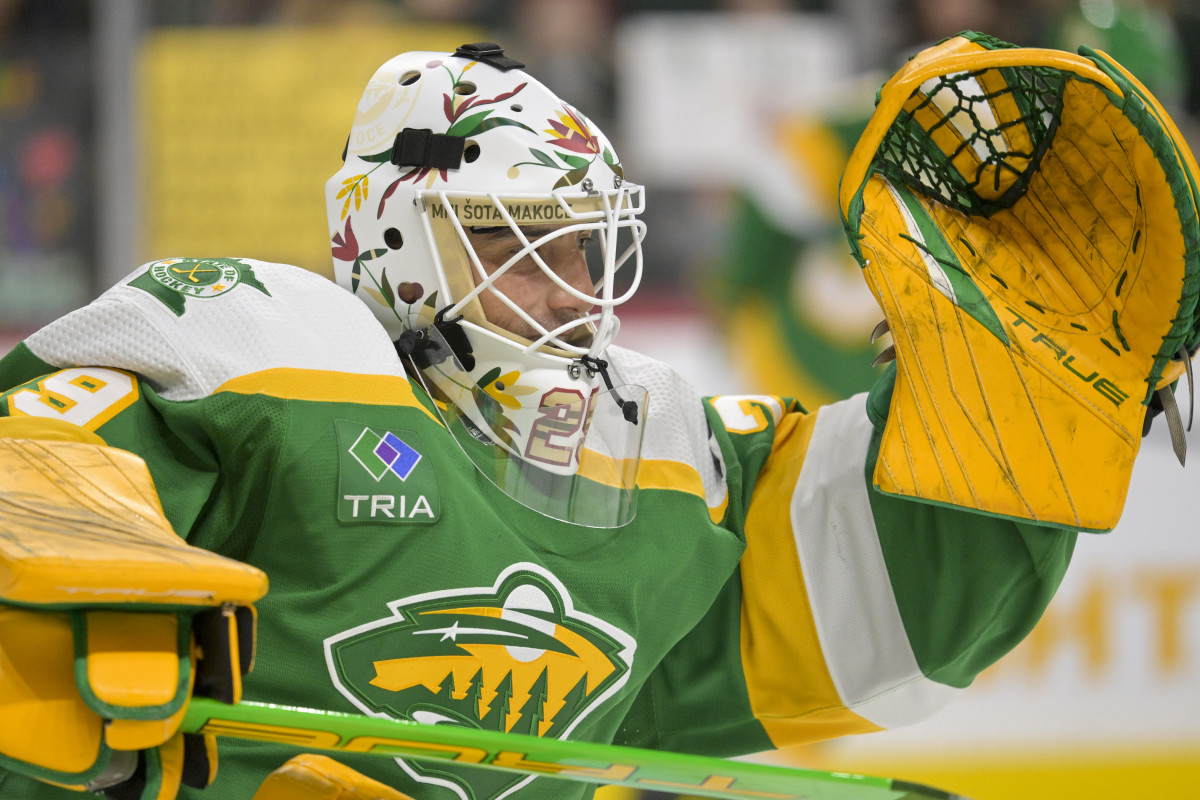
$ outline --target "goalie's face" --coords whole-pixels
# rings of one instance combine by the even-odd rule
[[[546,332],[570,326],[562,339],[579,347],[587,347],[592,340],[593,327],[582,321],[593,307],[591,299],[593,284],[587,261],[587,248],[592,236],[591,231],[563,230],[563,226],[524,227],[525,237],[532,247],[521,241],[515,231],[507,227],[473,227],[467,229],[467,237],[490,281],[489,288],[480,294],[479,299],[487,321],[522,338],[536,340]]]

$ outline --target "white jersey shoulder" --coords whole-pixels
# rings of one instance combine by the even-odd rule
[[[228,380],[267,369],[290,368],[402,376],[404,371],[386,332],[363,303],[329,280],[296,266],[239,258],[167,259],[146,264],[88,305],[65,316],[30,336],[25,343],[38,358],[57,367],[104,366],[133,371],[150,381],[163,397],[177,401],[206,397]]]
[[[724,464],[719,448],[711,434],[700,394],[686,378],[667,364],[644,354],[612,345],[607,351],[615,376],[620,378],[620,382],[642,386],[649,394],[649,412],[646,420],[642,451],[642,459],[683,462],[698,471],[703,484],[706,502],[712,509],[722,504],[728,492],[724,477]]]

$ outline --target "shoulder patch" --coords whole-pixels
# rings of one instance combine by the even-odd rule
[[[147,292],[161,301],[177,316],[182,316],[188,298],[213,298],[227,293],[240,284],[245,284],[269,296],[267,289],[255,275],[251,266],[240,259],[226,258],[201,259],[177,258],[150,263],[146,271],[131,281],[130,285]]]

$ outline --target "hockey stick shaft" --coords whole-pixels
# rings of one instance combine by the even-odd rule
[[[246,702],[233,706],[198,697],[191,702],[181,725],[184,732],[283,743],[305,751],[314,750],[449,761],[517,773],[544,775],[595,784],[618,785],[698,796],[733,799],[780,800],[952,800],[953,796],[933,788],[881,778],[774,766],[627,747],[551,739],[447,725],[433,725],[383,718]]]

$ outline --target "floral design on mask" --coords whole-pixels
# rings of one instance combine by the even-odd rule
[[[554,185],[554,189],[581,183],[598,156],[619,177],[623,177],[623,169],[609,148],[605,146],[593,131],[590,122],[580,113],[564,103],[556,119],[548,119],[547,123],[550,127],[542,131],[552,137],[545,142],[559,149],[550,154],[532,147],[528,149],[536,161],[519,162],[508,169],[509,178],[517,178],[520,166],[541,166],[559,170],[565,173]]]
[[[420,283],[402,282],[394,289],[386,274],[386,269],[382,270],[378,278],[365,263],[388,253],[388,247],[360,250],[356,235],[353,230],[352,219],[347,219],[343,232],[334,234],[332,238],[332,254],[336,260],[352,262],[351,276],[351,290],[357,293],[360,288],[380,304],[396,311],[397,299],[410,307],[425,298],[425,305],[432,305],[436,300],[437,290],[427,297]],[[374,286],[361,285],[364,274]]]
[[[521,408],[521,403],[518,398],[535,392],[536,388],[520,385],[516,382],[520,379],[520,372],[516,370],[500,375],[500,368],[496,367],[484,375],[478,382],[478,386],[494,400],[504,406],[513,409]]]
[[[369,185],[369,173],[352,176],[344,180],[342,188],[336,197],[338,199],[345,198],[340,218],[345,219],[348,213],[350,204],[353,200],[356,212],[360,209],[362,201],[367,197]]]
[[[365,267],[365,262],[379,257],[388,252],[387,248],[377,248],[360,251],[358,242],[353,230],[352,219],[346,219],[346,224],[343,232],[334,234],[331,241],[333,245],[332,252],[336,260],[353,262],[351,277],[352,291],[357,291],[364,271],[375,282],[374,276]],[[376,280],[377,290],[391,296],[391,289],[384,280],[382,287]],[[386,304],[394,306],[394,299]]]
[[[532,129],[517,120],[496,114],[498,104],[513,98],[525,88],[528,82],[522,82],[510,90],[490,98],[482,98],[475,94],[476,86],[463,76],[479,62],[472,61],[456,74],[441,61],[433,61],[426,65],[427,69],[441,67],[450,77],[450,90],[443,94],[443,112],[447,122],[446,135],[467,138],[478,136],[489,130],[505,126],[513,126],[535,133]],[[414,167],[390,184],[381,198],[378,214],[382,216],[383,204],[391,195],[400,182],[409,181],[416,183],[426,179],[429,187],[436,179],[447,180],[447,170],[430,167]],[[363,160],[384,163],[390,162],[393,154],[393,147],[380,153],[362,156]]]
[[[588,123],[584,120],[572,109],[564,104],[558,120],[547,120],[552,127],[543,131],[554,136],[546,142],[574,152],[585,154],[596,155],[601,154],[601,143],[591,129]]]
[[[494,395],[485,388],[482,380],[470,388],[470,393],[480,413],[490,429],[489,436],[510,447],[517,447],[512,435],[520,436],[521,432],[512,420],[504,413],[504,408]]]

